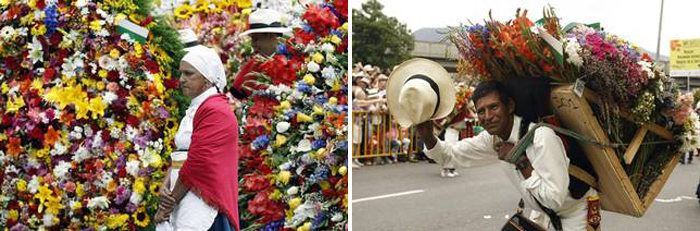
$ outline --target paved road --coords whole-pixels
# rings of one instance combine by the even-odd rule
[[[459,169],[460,176],[456,178],[441,178],[437,164],[419,163],[404,163],[381,166],[369,166],[353,170],[352,186],[352,200],[369,199],[352,203],[352,229],[356,231],[379,230],[498,230],[505,221],[505,216],[513,213],[519,199],[519,195],[508,181],[500,167],[496,165],[472,169]],[[700,178],[700,167],[697,160],[691,165],[678,165],[657,199],[665,200],[655,202],[642,219],[608,212],[603,213],[603,230],[700,230],[700,205],[695,198],[694,192]],[[375,199],[378,196],[394,194],[408,192],[404,195]]]

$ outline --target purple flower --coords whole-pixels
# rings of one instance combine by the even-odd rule
[[[320,149],[326,147],[326,141],[321,139],[317,140],[315,140],[312,144],[312,148],[315,149]]]
[[[128,203],[126,207],[126,211],[129,213],[134,213],[135,211],[136,213],[137,207],[136,205],[132,203]]]
[[[115,200],[117,204],[121,204],[125,201],[129,199],[131,195],[131,191],[130,190],[123,187],[124,186],[119,186],[116,191],[117,191],[116,199]]]

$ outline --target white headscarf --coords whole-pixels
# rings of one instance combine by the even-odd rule
[[[200,45],[199,45],[185,49],[188,53],[184,56],[182,60],[192,65],[196,69],[208,80],[215,85],[216,88],[221,92],[223,91],[226,85],[226,81],[225,70],[221,60],[218,55],[216,51],[210,48]]]

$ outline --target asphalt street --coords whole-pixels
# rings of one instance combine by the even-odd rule
[[[359,169],[353,169],[352,187],[352,230],[358,231],[377,230],[499,230],[506,220],[506,216],[515,213],[519,196],[498,165],[469,169],[459,169],[460,176],[453,178],[441,178],[438,165],[423,162],[417,163],[402,163],[379,166],[366,166]],[[608,212],[603,213],[601,230],[700,230],[700,204],[695,196],[695,190],[700,178],[700,161],[696,160],[692,165],[678,165],[657,199],[643,217],[639,218]]]

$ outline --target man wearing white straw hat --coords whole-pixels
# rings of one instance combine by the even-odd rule
[[[597,214],[591,214],[588,208],[599,209],[599,203],[591,203],[586,200],[597,198],[597,190],[588,187],[582,192],[569,191],[569,160],[562,142],[553,130],[547,127],[536,128],[533,144],[528,146],[523,157],[517,166],[502,160],[522,135],[521,132],[534,125],[533,123],[521,123],[522,118],[515,115],[515,101],[510,92],[502,83],[490,81],[482,83],[476,89],[473,96],[479,120],[487,130],[474,137],[461,140],[454,144],[449,144],[436,138],[431,120],[447,116],[451,111],[455,103],[455,92],[454,85],[448,73],[438,64],[432,61],[421,59],[414,59],[403,63],[393,72],[389,80],[388,95],[388,102],[391,113],[401,126],[417,125],[416,130],[425,143],[427,156],[442,165],[449,164],[464,167],[474,167],[500,163],[511,182],[515,185],[522,197],[525,205],[534,210],[530,216],[537,223],[552,230],[586,230],[588,226],[588,216]],[[595,227],[600,223],[592,223]],[[578,199],[571,196],[576,194]]]
[[[284,34],[288,33],[292,30],[281,25],[281,16],[277,11],[269,9],[259,9],[250,14],[249,19],[249,29],[239,35],[240,37],[249,36],[251,39],[253,48],[256,54],[268,57],[274,55],[277,51],[279,43],[279,38]],[[243,99],[250,95],[253,89],[259,88],[255,83],[256,75],[248,75],[258,64],[255,58],[250,58],[241,68],[234,81],[230,90],[232,95],[239,99]]]

